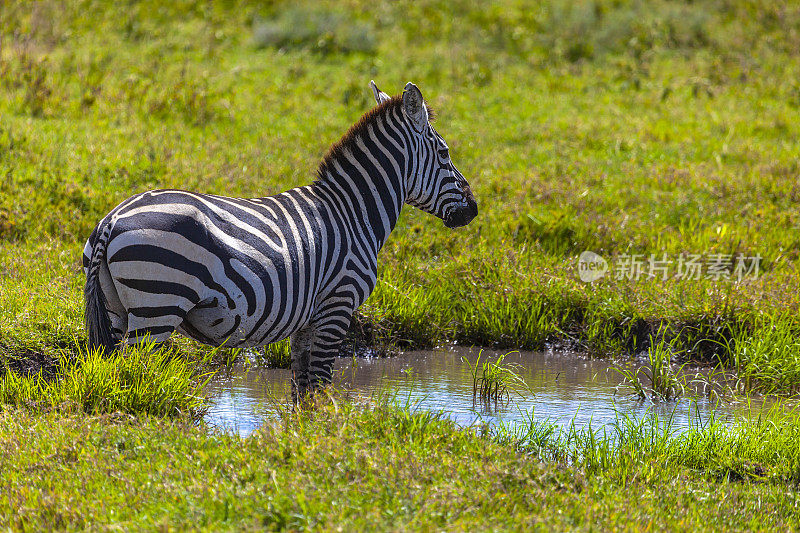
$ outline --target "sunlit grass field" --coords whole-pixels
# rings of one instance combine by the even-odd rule
[[[735,372],[740,390],[794,395],[800,386],[800,143],[800,8],[794,2],[742,0],[451,1],[343,2],[109,2],[44,0],[0,4],[0,471],[0,528],[88,528],[117,523],[122,528],[287,528],[470,529],[797,528],[797,417],[774,413],[762,421],[726,429],[714,425],[682,439],[623,422],[609,440],[585,433],[559,436],[538,422],[522,434],[479,435],[428,415],[385,406],[367,409],[339,398],[310,418],[289,419],[248,439],[210,434],[193,422],[204,407],[197,397],[211,357],[228,358],[184,339],[162,352],[135,351],[122,361],[85,353],[80,253],[95,223],[121,200],[148,189],[174,187],[230,196],[265,196],[312,181],[321,155],[374,103],[368,81],[393,95],[413,80],[437,112],[436,126],[478,199],[479,217],[467,227],[451,232],[438,220],[408,206],[379,258],[379,284],[358,317],[359,342],[425,347],[445,342],[532,349],[556,345],[602,357],[627,357],[669,346],[671,355]],[[579,256],[588,249],[605,259],[610,270],[591,284],[580,279]],[[759,270],[736,276],[737,258],[757,258]],[[702,269],[695,277],[681,270],[693,257]],[[284,343],[271,352],[286,362]],[[623,266],[640,262],[639,276]],[[651,271],[651,257],[667,269]]]
[[[639,424],[622,418],[605,436],[573,428],[560,433],[541,423],[513,434],[486,437],[460,428],[442,416],[394,407],[377,398],[370,405],[356,404],[335,397],[310,413],[289,414],[248,438],[213,434],[182,421],[114,414],[88,416],[68,413],[33,415],[28,411],[0,412],[0,468],[0,526],[17,530],[90,529],[266,530],[426,531],[431,530],[682,530],[715,531],[792,530],[798,527],[798,419],[774,412],[764,422],[728,430],[720,424],[707,425],[676,439],[666,421],[647,420]]]
[[[741,344],[731,339],[755,338],[777,323],[792,339],[798,327],[798,12],[789,2],[552,2],[532,6],[507,0],[475,7],[469,2],[257,4],[219,3],[211,7],[185,2],[108,7],[104,2],[27,2],[4,4],[0,58],[0,340],[7,349],[32,344],[42,349],[58,345],[64,337],[82,337],[79,251],[97,220],[129,194],[163,186],[236,196],[264,196],[310,182],[323,151],[374,103],[367,85],[371,78],[390,93],[399,92],[408,79],[417,83],[439,114],[437,128],[452,146],[454,160],[474,187],[481,214],[468,228],[450,232],[437,220],[408,207],[380,257],[380,284],[362,312],[396,340],[426,346],[447,338],[477,344],[537,348],[557,341],[598,355],[638,352],[663,321],[671,337],[680,337],[689,357],[732,366],[741,361]],[[590,249],[610,262],[606,276],[590,284],[579,281],[578,254]],[[798,347],[789,347],[779,372],[789,373],[788,382],[799,382]],[[758,275],[735,276],[736,257],[759,257]],[[679,272],[679,263],[700,255],[701,279],[690,279]],[[788,381],[786,376],[749,369],[766,390]],[[667,276],[650,275],[649,257],[669,260]],[[620,266],[634,256],[642,262],[641,275],[632,275]],[[713,254],[721,254],[724,275],[709,275]]]

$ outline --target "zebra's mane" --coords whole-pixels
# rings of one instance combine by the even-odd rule
[[[350,127],[340,140],[331,145],[320,162],[317,172],[317,180],[323,180],[329,174],[334,174],[333,162],[345,157],[346,152],[352,149],[359,138],[367,134],[369,126],[375,123],[377,118],[389,115],[396,111],[402,114],[403,95],[397,95],[367,111],[357,122]],[[430,122],[435,119],[435,111],[425,102]]]

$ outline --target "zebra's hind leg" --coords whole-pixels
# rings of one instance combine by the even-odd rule
[[[111,324],[112,335],[115,342],[119,343],[127,332],[128,328],[128,313],[121,301],[116,287],[110,274],[107,264],[103,261],[99,271],[99,280],[101,289],[105,298],[106,308]]]
[[[291,361],[292,377],[292,399],[294,404],[296,404],[307,395],[309,376],[309,361],[314,341],[314,330],[307,326],[294,333],[290,338]]]

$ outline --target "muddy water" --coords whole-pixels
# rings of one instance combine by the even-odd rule
[[[548,420],[563,425],[590,426],[597,428],[613,422],[620,413],[641,417],[651,410],[664,417],[672,416],[676,426],[683,427],[711,417],[714,412],[717,419],[730,419],[745,412],[744,405],[729,402],[718,405],[701,394],[691,398],[668,402],[641,401],[630,392],[611,362],[560,352],[512,352],[504,362],[518,364],[517,370],[528,388],[511,394],[511,402],[486,404],[473,401],[473,382],[469,367],[462,359],[475,361],[480,350],[472,348],[450,347],[436,351],[413,351],[387,358],[336,359],[334,383],[367,397],[379,392],[394,395],[396,401],[410,404],[422,409],[444,412],[459,423],[467,425],[480,421],[487,423],[525,423],[532,412],[536,420]],[[275,414],[277,405],[285,406],[290,393],[290,375],[288,370],[270,369],[258,370],[241,366],[218,376],[208,386],[213,404],[205,419],[209,426],[249,434]],[[494,357],[504,352],[483,350],[483,358]]]

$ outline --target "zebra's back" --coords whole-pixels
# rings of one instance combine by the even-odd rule
[[[151,191],[134,196],[121,203],[98,225],[111,224],[107,245],[104,293],[112,284],[124,309],[117,310],[128,323],[118,328],[133,337],[148,333],[155,336],[171,327],[199,340],[213,345],[256,346],[284,338],[306,323],[313,310],[315,301],[333,277],[324,275],[334,270],[342,239],[330,239],[332,225],[308,188],[297,188],[269,198],[239,199],[174,190]],[[96,228],[84,251],[84,265],[88,268],[98,232]]]

